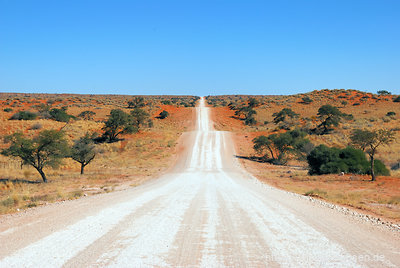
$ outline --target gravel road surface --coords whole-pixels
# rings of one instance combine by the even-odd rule
[[[107,194],[87,197],[77,200],[45,206],[17,214],[0,217],[0,267],[203,267],[400,267],[400,239],[397,233],[356,219],[342,213],[280,190],[259,183],[242,169],[234,157],[233,144],[229,133],[212,130],[207,109],[202,98],[197,111],[197,130],[183,135],[182,142],[184,149],[176,165],[170,172],[160,178],[131,189]]]

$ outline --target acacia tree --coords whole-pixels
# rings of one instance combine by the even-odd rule
[[[289,130],[291,125],[295,124],[293,123],[294,119],[299,117],[299,115],[289,108],[284,108],[279,112],[273,113],[274,118],[273,121],[276,124],[281,124],[281,128]]]
[[[268,159],[268,152],[271,157],[272,163],[280,164],[284,164],[287,162],[289,154],[298,156],[300,158],[304,158],[304,154],[308,152],[311,144],[309,140],[305,139],[306,133],[302,131],[296,129],[284,133],[276,134],[272,134],[268,136],[259,136],[253,139],[254,146],[253,147],[257,153],[262,154],[264,159]]]
[[[162,119],[164,119],[168,117],[169,115],[168,111],[163,110],[162,113],[161,111],[157,118]]]
[[[241,107],[235,111],[235,116],[236,114],[239,118],[242,115],[244,115],[244,120],[246,125],[254,125],[256,124],[256,120],[255,120],[254,116],[256,113],[256,112],[252,107],[248,106],[243,106],[245,107]]]
[[[41,175],[43,182],[47,183],[47,178],[43,170],[46,166],[55,167],[59,165],[68,152],[68,145],[63,132],[54,130],[44,130],[35,137],[31,139],[27,138],[21,133],[15,133],[5,138],[5,141],[11,143],[10,147],[2,151],[1,153],[6,156],[18,157],[23,160],[23,163],[33,166],[38,172]]]
[[[122,134],[130,133],[134,133],[138,132],[138,128],[133,124],[131,116],[120,109],[114,109],[112,110],[111,110],[110,114],[103,128],[104,132],[105,130],[104,137],[105,137],[110,141],[108,142],[112,142],[116,141],[118,136]]]
[[[340,111],[337,107],[329,105],[324,105],[319,108],[318,113],[318,118],[321,120],[321,124],[317,127],[322,127],[322,134],[328,133],[331,128],[329,127],[334,126],[338,126],[341,120],[341,118],[345,116],[345,114]]]
[[[84,120],[93,120],[93,118],[96,114],[95,112],[88,110],[86,111],[84,111],[79,114],[78,117],[82,118]]]
[[[381,129],[373,131],[357,129],[351,134],[351,144],[354,146],[359,148],[364,151],[369,155],[370,159],[370,167],[371,181],[375,181],[376,179],[374,168],[375,160],[375,154],[378,148],[382,145],[387,145],[394,141],[394,135],[393,131],[389,130]]]
[[[74,160],[81,164],[80,174],[84,174],[84,169],[95,157],[97,152],[94,144],[93,139],[87,132],[84,136],[77,140],[75,140],[73,145],[71,149],[71,152],[70,157]]]
[[[257,99],[253,98],[249,98],[248,103],[248,107],[253,108],[254,108],[259,105],[259,101]]]
[[[130,114],[130,118],[129,118],[132,122],[133,126],[139,131],[140,128],[149,117],[149,114],[144,110],[140,108],[136,108],[132,110]]]
[[[144,98],[142,97],[136,97],[130,101],[128,101],[128,108],[141,108],[145,106]]]

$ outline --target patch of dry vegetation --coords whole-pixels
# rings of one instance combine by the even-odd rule
[[[152,126],[141,129],[139,133],[122,136],[118,142],[96,144],[100,152],[85,169],[85,174],[80,176],[80,164],[70,159],[64,159],[63,164],[57,169],[46,168],[46,172],[49,182],[41,183],[40,176],[34,168],[26,165],[22,165],[20,160],[7,157],[0,155],[0,214],[13,212],[17,210],[36,206],[50,202],[77,198],[85,195],[102,193],[137,185],[166,171],[175,161],[177,142],[182,132],[193,129],[194,110],[190,104],[195,98],[188,96],[144,96],[146,104],[144,108],[151,116]],[[0,98],[0,136],[3,137],[17,132],[21,132],[28,137],[33,137],[45,129],[63,129],[70,144],[75,140],[83,136],[88,132],[101,134],[101,130],[110,111],[117,108],[129,112],[127,102],[134,96],[64,95],[30,94],[9,94],[1,93]],[[73,119],[68,124],[48,119],[22,120],[8,120],[15,112],[28,110],[37,113],[41,104],[50,105],[51,108],[67,107],[67,113],[77,117],[81,112],[89,110],[95,112],[93,120]],[[166,119],[157,119],[158,114],[163,110],[168,111],[169,115]],[[9,145],[0,140],[0,149],[4,149]]]
[[[398,222],[400,218],[400,169],[391,170],[391,177],[378,177],[377,182],[370,182],[368,177],[364,175],[350,175],[338,176],[340,174],[308,176],[307,163],[303,161],[293,160],[289,162],[287,166],[279,166],[254,161],[255,154],[252,141],[256,136],[267,135],[284,131],[277,125],[273,123],[274,114],[285,108],[289,108],[299,115],[296,125],[301,129],[310,130],[319,123],[317,117],[318,109],[323,105],[328,104],[338,107],[341,112],[354,115],[352,120],[343,120],[331,133],[324,135],[308,135],[307,138],[315,145],[323,144],[341,148],[346,147],[350,142],[350,136],[353,129],[366,129],[370,130],[383,129],[393,130],[397,140],[389,145],[380,147],[376,157],[384,162],[389,168],[394,167],[400,163],[400,102],[393,102],[399,96],[387,95],[379,95],[353,90],[321,90],[308,93],[288,96],[210,96],[207,100],[212,109],[212,118],[216,130],[233,131],[238,155],[243,156],[240,160],[244,167],[260,179],[276,187],[302,194],[313,196],[344,205],[364,210],[381,217],[385,217]],[[245,125],[243,119],[235,115],[235,111],[229,107],[238,107],[247,105],[249,98],[255,98],[258,102],[255,118],[258,124],[251,126]]]

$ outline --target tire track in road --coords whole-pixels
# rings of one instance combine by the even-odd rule
[[[198,127],[190,156],[185,167],[167,175],[150,185],[136,187],[134,191],[128,191],[112,204],[107,203],[110,198],[101,199],[104,207],[90,214],[81,216],[75,221],[69,222],[65,228],[60,227],[54,232],[29,242],[25,241],[24,247],[10,250],[11,254],[0,260],[0,267],[188,267],[348,267],[375,266],[400,267],[400,240],[387,234],[378,233],[349,220],[344,222],[331,211],[313,207],[304,201],[275,189],[261,186],[248,178],[232,156],[231,141],[226,133],[211,130],[207,109],[203,97],[197,110]],[[383,261],[368,262],[352,256],[349,252],[363,257],[375,253],[384,256]],[[4,229],[0,237],[10,237],[17,232],[31,231],[25,227]],[[78,200],[70,203],[70,208],[78,209],[90,206],[90,201]],[[314,215],[333,216],[335,219],[313,219]],[[358,230],[357,235],[347,230]],[[0,243],[0,250],[7,247]],[[368,241],[374,241],[374,245],[368,245]],[[44,214],[42,221],[48,220]],[[373,236],[373,240],[368,240],[368,236]]]

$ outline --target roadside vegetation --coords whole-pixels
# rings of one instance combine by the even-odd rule
[[[194,107],[199,97],[189,96],[128,96],[25,94],[12,94],[0,93],[0,139],[0,214],[7,213],[51,202],[77,198],[82,196],[107,192],[137,185],[165,171],[175,160],[177,140],[182,132],[190,130],[193,125]]]
[[[399,98],[382,89],[375,94],[352,90],[319,90],[308,93],[288,96],[243,96],[239,95],[223,96],[207,96],[207,104],[212,107],[215,128],[219,130],[233,131],[236,144],[236,151],[242,164],[261,179],[275,186],[302,194],[321,198],[334,202],[366,210],[371,213],[400,221],[400,155]],[[246,117],[242,110],[246,111],[252,103],[257,103],[252,109],[252,124],[246,124]]]

